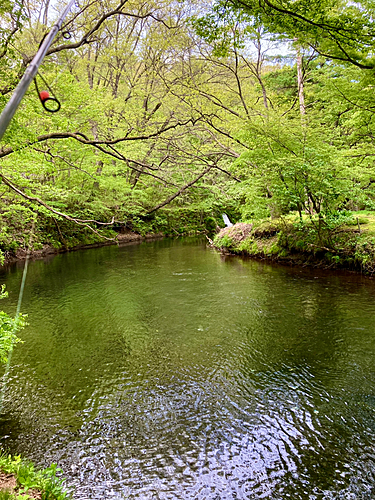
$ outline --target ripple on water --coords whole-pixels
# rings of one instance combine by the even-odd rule
[[[23,336],[26,342],[16,349],[2,421],[2,441],[11,452],[21,452],[41,465],[55,460],[63,467],[77,500],[116,499],[286,499],[370,499],[375,497],[374,376],[375,333],[372,283],[348,282],[349,277],[333,275],[316,279],[310,273],[236,260],[221,261],[219,256],[196,245],[162,242],[125,249],[106,248],[56,258],[47,265],[31,262],[25,305],[30,325]],[[16,288],[15,275],[10,274],[7,286]]]

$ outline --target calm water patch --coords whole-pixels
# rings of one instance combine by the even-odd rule
[[[375,282],[358,276],[288,268],[234,258],[224,259],[197,240],[170,241],[166,240],[125,247],[106,247],[67,254],[30,264],[22,310],[28,313],[29,326],[20,334],[24,341],[14,352],[4,411],[1,420],[0,442],[11,453],[21,453],[42,466],[56,461],[64,470],[77,499],[276,499],[371,499],[375,497]],[[1,272],[1,282],[5,282],[11,298],[1,304],[7,312],[15,312],[22,270],[21,263]]]

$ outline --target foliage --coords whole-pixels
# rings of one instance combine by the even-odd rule
[[[0,456],[0,470],[8,474],[15,474],[17,482],[18,489],[16,493],[12,494],[4,492],[0,492],[0,499],[5,500],[7,499],[12,500],[27,500],[32,497],[26,493],[30,490],[36,490],[40,491],[42,500],[67,500],[72,497],[65,490],[64,480],[59,477],[62,471],[56,464],[51,464],[51,466],[43,470],[36,470],[34,466],[31,462],[23,460],[20,456],[13,456],[2,453]]]
[[[200,20],[200,25],[204,25],[209,37],[220,36],[219,27],[223,19],[236,15],[240,17],[246,15],[256,23],[260,23],[270,32],[276,34],[281,38],[292,40],[298,40],[300,46],[309,46],[320,53],[332,59],[343,61],[368,69],[373,69],[375,62],[373,55],[375,26],[374,21],[374,2],[366,0],[354,3],[343,0],[321,0],[317,1],[297,0],[234,0],[230,2],[218,1],[214,5],[211,13]]]
[[[215,247],[216,246],[221,248],[225,248],[229,250],[232,249],[234,242],[230,236],[228,235],[225,235],[221,236],[216,236],[214,240]]]
[[[17,318],[12,318],[7,314],[3,311],[0,311],[0,363],[6,363],[8,354],[12,347],[15,343],[20,342],[20,339],[16,337],[16,332],[23,328],[26,324],[25,315],[19,314]],[[7,297],[7,293],[5,290],[5,285],[2,285],[0,293],[0,299]]]
[[[163,2],[151,14],[146,5],[136,2],[117,12],[115,2],[85,1],[71,13],[69,32],[74,44],[59,37],[40,70],[62,104],[60,113],[50,114],[43,111],[33,89],[26,95],[6,134],[0,152],[2,188],[0,194],[0,250],[12,252],[29,247],[31,240],[34,249],[50,246],[68,249],[82,243],[96,243],[102,236],[113,238],[118,231],[132,230],[144,235],[152,233],[175,235],[205,231],[213,233],[222,225],[221,213],[225,211],[234,221],[273,218],[295,212],[310,219],[309,232],[318,226],[321,238],[346,210],[375,209],[374,119],[374,74],[361,68],[373,66],[373,3],[325,2],[283,1],[217,3],[198,18],[194,4]],[[53,17],[46,4],[28,6],[30,23],[20,31],[13,14],[26,15],[22,9],[10,12],[11,4],[5,4],[0,14],[3,30],[12,38],[1,60],[0,109],[10,96],[10,82],[19,79]],[[291,41],[288,55],[279,56],[285,48],[280,39]],[[302,77],[303,90],[299,89],[298,66]],[[305,111],[297,104],[303,96]],[[113,226],[102,226],[113,219]]]
[[[341,267],[353,269],[372,275],[375,273],[375,212],[361,211],[361,217],[353,217],[353,213],[347,212],[332,214],[330,218],[322,219],[318,217],[305,217],[301,218],[291,215],[274,220],[265,220],[247,225],[248,229],[242,223],[223,230],[214,239],[215,246],[235,254],[241,254],[290,262],[324,266],[329,267]],[[235,237],[241,233],[243,237]]]

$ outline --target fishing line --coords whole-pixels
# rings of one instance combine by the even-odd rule
[[[59,71],[56,76],[52,83],[49,85],[52,87],[56,84],[66,69],[71,63],[72,62],[68,60],[66,64],[63,66],[58,68],[59,70]],[[38,72],[39,76],[41,76],[40,72]]]
[[[5,107],[0,114],[0,141],[4,135],[9,124],[22,100],[33,79],[37,88],[36,77],[39,69],[56,35],[62,28],[63,22],[76,0],[70,0],[48,34],[44,35],[37,52],[25,72]],[[21,284],[12,334],[15,334],[17,330],[17,323],[19,319],[29,262],[31,243],[34,232],[35,222],[33,222],[30,240],[26,257]],[[3,378],[3,382],[0,395],[0,415],[3,408],[3,404],[10,368],[11,361],[14,345],[14,339],[12,339],[9,353]],[[46,111],[54,112],[61,108],[58,100],[54,98],[49,98],[51,100],[57,102],[58,108],[52,110],[47,108],[44,103],[48,98],[42,99],[43,98],[38,94]],[[67,39],[68,30],[64,29],[63,36]]]
[[[31,235],[26,257],[25,264],[22,277],[20,290],[17,305],[16,313],[14,321],[14,326],[12,331],[12,335],[15,335],[17,328],[17,323],[19,318],[23,297],[25,285],[28,269],[28,265],[31,252],[30,249],[32,242],[32,238],[34,233],[35,223],[34,221],[32,225]],[[2,414],[3,406],[7,383],[9,375],[12,356],[15,342],[13,337],[12,339],[11,346],[9,352],[8,359],[6,365],[5,372],[3,376],[3,381],[0,396],[0,415]]]

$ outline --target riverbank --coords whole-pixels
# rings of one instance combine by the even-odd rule
[[[176,208],[163,209],[151,217],[132,216],[123,214],[115,214],[122,222],[116,222],[112,225],[102,226],[96,222],[92,222],[90,226],[59,219],[40,214],[35,219],[35,214],[14,209],[12,212],[0,211],[0,252],[5,258],[5,264],[25,259],[29,250],[33,259],[43,258],[49,255],[86,248],[117,244],[122,244],[163,237],[177,237],[197,234],[214,233],[217,227],[223,225],[222,212],[227,211],[231,217],[237,218],[227,207],[217,207],[214,213],[211,208],[205,211],[196,207],[186,208]],[[91,217],[103,220],[98,214],[91,214]],[[86,219],[88,214],[77,214]]]
[[[296,265],[346,269],[355,271],[370,275],[375,274],[375,212],[364,211],[347,214],[339,220],[323,221],[316,218],[306,218],[302,220],[294,216],[288,216],[273,220],[254,221],[247,223],[238,223],[233,226],[222,229],[214,238],[212,246],[224,253],[243,255]]]
[[[62,472],[54,463],[48,468],[41,470],[36,470],[34,466],[31,462],[24,460],[19,456],[13,456],[2,453],[0,456],[0,500],[40,500],[44,499],[53,500],[67,500],[71,499],[71,495],[64,490],[64,480],[56,476]]]
[[[118,234],[111,238],[103,239],[105,238],[100,238],[92,243],[84,243],[72,246],[73,247],[56,247],[52,245],[45,244],[42,248],[33,249],[29,251],[23,248],[20,248],[14,251],[4,251],[4,264],[11,264],[15,262],[25,260],[28,254],[29,254],[32,259],[42,259],[48,256],[73,251],[112,245],[119,245],[144,241],[149,241],[157,239],[161,239],[165,237],[162,233],[141,235],[130,231],[125,234]]]

